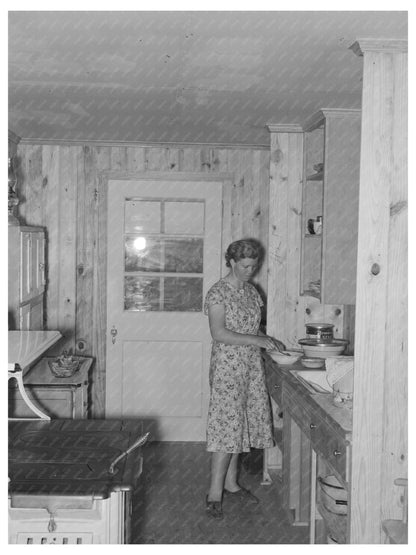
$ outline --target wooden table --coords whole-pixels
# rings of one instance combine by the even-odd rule
[[[62,337],[60,331],[8,331],[8,380],[15,378],[19,391],[27,406],[39,417],[45,419],[49,419],[49,416],[45,414],[36,407],[29,398],[24,388],[23,379],[24,374],[28,371],[32,364],[37,360],[53,345]]]
[[[77,357],[80,361],[79,369],[70,377],[62,378],[53,376],[48,363],[56,357],[44,357],[33,366],[26,374],[24,378],[24,386],[28,397],[40,410],[52,418],[68,419],[73,418],[87,418],[88,412],[88,401],[89,371],[93,361],[92,357]],[[9,415],[20,418],[30,416],[27,405],[23,403],[18,390],[9,388]]]

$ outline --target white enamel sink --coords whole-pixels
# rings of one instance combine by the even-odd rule
[[[327,380],[327,374],[326,370],[303,370],[305,371],[292,370],[291,373],[313,393],[332,393],[332,389]]]

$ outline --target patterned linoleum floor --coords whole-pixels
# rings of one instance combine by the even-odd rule
[[[226,498],[223,503],[224,519],[219,521],[207,517],[205,513],[205,499],[209,477],[209,455],[205,450],[205,444],[191,443],[176,443],[152,442],[144,450],[144,465],[141,483],[135,492],[133,498],[132,531],[132,542],[139,544],[308,544],[308,528],[301,526],[291,526],[281,506],[281,483],[276,479],[272,485],[264,486],[260,484],[262,476],[260,452],[253,452],[244,458],[240,472],[240,484],[250,489],[261,500],[259,505],[247,505],[240,501]]]

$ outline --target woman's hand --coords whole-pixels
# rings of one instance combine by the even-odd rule
[[[258,347],[262,348],[268,351],[276,350],[276,346],[274,338],[271,337],[266,335],[258,335],[257,338],[257,343]]]
[[[286,350],[286,348],[284,344],[281,341],[274,338],[272,338],[276,349],[281,352]]]

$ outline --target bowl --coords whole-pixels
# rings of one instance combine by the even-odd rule
[[[318,481],[320,488],[320,499],[325,508],[332,513],[339,515],[346,515],[348,510],[348,497],[347,492],[338,481],[335,476],[331,475],[324,478],[318,476]]]
[[[311,357],[305,357],[305,356],[300,359],[301,364],[305,367],[313,369],[320,368],[325,364],[325,359],[323,358]]]
[[[281,365],[291,365],[295,363],[302,355],[302,351],[285,351],[281,352],[276,350],[277,351],[268,351],[268,353],[274,361]]]
[[[348,340],[342,339],[334,339],[329,343],[323,343],[315,339],[305,338],[298,341],[302,347],[305,357],[312,358],[325,358],[333,356],[337,356],[343,353],[348,344]]]
[[[54,360],[48,360],[49,366],[52,373],[55,377],[62,378],[72,377],[78,369],[80,364],[80,359],[71,358],[73,360],[63,361],[59,358]]]

